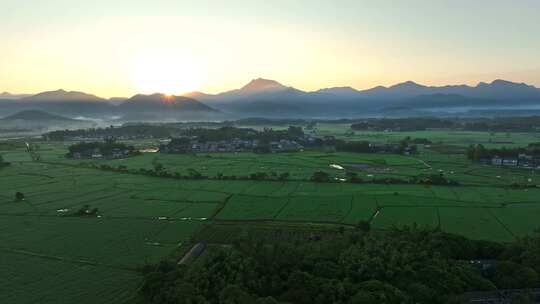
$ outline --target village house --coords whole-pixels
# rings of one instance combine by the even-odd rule
[[[517,166],[518,164],[518,159],[516,158],[512,158],[508,159],[503,159],[502,164],[504,166]]]
[[[491,164],[497,166],[501,166],[503,163],[503,159],[496,156],[491,159]]]
[[[99,159],[103,158],[103,156],[99,148],[94,148],[96,149],[93,149],[91,156],[91,158],[95,159]]]
[[[491,159],[485,158],[479,160],[479,163],[486,165],[500,166],[513,167],[525,168],[530,169],[540,169],[540,156],[537,156],[524,153],[520,153],[517,157],[510,157],[506,158],[495,156]]]
[[[270,147],[271,151],[276,152],[297,151],[301,151],[304,147],[300,144],[295,141],[282,139],[278,141],[274,141],[270,143]]]

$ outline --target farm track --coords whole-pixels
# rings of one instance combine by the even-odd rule
[[[277,219],[283,210],[290,204],[291,198],[292,197],[288,197],[286,201],[280,208],[272,217],[273,217],[273,220],[277,220]]]
[[[138,197],[135,195],[131,196],[130,197],[130,198],[135,199],[139,199],[144,201],[159,202],[167,202],[176,203],[195,204],[218,204],[221,202],[217,201],[202,201],[182,200],[173,200],[169,199],[149,198],[144,198]]]
[[[239,220],[233,219],[216,219],[213,221],[217,224],[231,223],[240,224],[252,224],[256,223],[269,224],[295,224],[316,225],[320,225],[322,224],[327,225],[340,226],[353,227],[357,226],[354,224],[349,224],[340,222],[328,221],[301,220],[289,220],[267,219],[259,219],[249,220],[243,219]]]
[[[347,212],[344,215],[341,220],[341,222],[344,222],[347,217],[352,213],[354,201],[355,197],[353,193],[351,196],[351,200],[349,202],[349,208]]]
[[[61,216],[49,214],[20,213],[0,213],[0,216],[7,217],[42,217],[46,218],[67,219],[81,219],[90,221],[93,220],[99,221],[114,220],[138,220],[142,221],[169,222],[201,222],[209,220],[207,219],[203,220],[198,218],[176,218],[168,217],[165,219],[159,219],[155,216],[150,217],[134,216],[103,216],[99,218],[95,217],[88,217],[66,216]]]
[[[23,249],[16,249],[12,248],[0,247],[0,251],[11,253],[36,257],[70,263],[74,264],[87,265],[99,267],[103,267],[111,269],[128,271],[135,272],[139,272],[134,268],[125,267],[103,263],[85,259],[77,259],[69,258],[58,256],[51,255],[35,252]]]
[[[437,228],[440,230],[442,226],[442,222],[441,218],[440,211],[439,207],[436,207],[437,215],[438,224]]]
[[[518,239],[518,237],[502,222],[491,210],[487,210],[488,213],[503,227],[503,229],[507,231],[513,238]]]
[[[209,220],[215,220],[215,219],[219,213],[223,210],[228,202],[232,197],[234,195],[230,195],[220,204],[218,206],[211,215],[210,214]]]

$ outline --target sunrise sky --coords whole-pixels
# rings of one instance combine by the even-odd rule
[[[503,1],[499,0],[410,0],[396,1],[326,0],[219,1],[201,0],[194,1],[166,0],[139,1],[129,0],[0,0],[0,92],[30,93],[61,88],[89,92],[105,97],[133,95],[138,92],[164,91],[175,93],[196,90],[213,93],[239,87],[255,77],[271,78],[300,89],[311,90],[333,86],[350,86],[360,89],[410,80],[431,85],[467,83],[474,84],[499,78],[540,86],[540,0]]]

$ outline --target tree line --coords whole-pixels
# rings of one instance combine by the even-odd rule
[[[3,156],[1,154],[0,156],[0,168],[10,165],[10,163],[5,161],[4,160]]]
[[[489,149],[481,144],[472,144],[467,148],[465,153],[468,159],[472,160],[477,161],[484,159],[491,159],[494,157],[500,157],[504,158],[506,157],[517,158],[521,154],[528,154],[536,157],[540,157],[540,143],[531,143],[527,147],[511,148],[505,148],[507,147]]]
[[[437,304],[465,303],[464,293],[470,291],[492,291],[498,289],[515,289],[540,287],[540,233],[508,244],[471,240],[460,236],[448,234],[435,229],[424,229],[413,226],[393,229],[383,232],[379,231],[343,230],[335,237],[292,242],[276,240],[270,243],[263,241],[255,235],[239,236],[230,248],[212,248],[195,263],[188,266],[169,260],[144,268],[145,281],[139,293],[146,303],[266,303],[297,303],[301,304],[332,303],[396,304],[421,303]]]
[[[106,164],[97,165],[99,164],[84,162],[77,165],[83,167],[115,172],[144,175],[157,177],[194,180],[240,180],[263,181],[285,181],[290,180],[290,172],[277,172],[273,171],[267,172],[258,171],[243,175],[229,175],[219,172],[211,176],[206,175],[195,169],[191,168],[187,168],[185,174],[167,171],[164,165],[157,161],[153,161],[152,169],[141,168],[135,169],[130,169],[124,165],[113,166]],[[410,184],[435,185],[456,186],[460,184],[456,181],[448,178],[442,174],[423,174],[406,179],[392,178],[393,177],[363,179],[358,176],[358,173],[349,171],[345,174],[345,178],[337,178],[324,171],[319,170],[312,173],[310,177],[306,179],[294,179],[298,181],[309,181],[321,183],[341,183],[345,182],[359,184]]]

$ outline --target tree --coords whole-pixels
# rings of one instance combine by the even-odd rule
[[[0,167],[6,166],[10,164],[9,163],[4,161],[3,157],[4,156],[0,155]]]
[[[538,275],[535,270],[529,267],[518,264],[514,262],[508,261],[504,261],[502,262],[498,262],[495,267],[495,272],[493,276],[493,281],[497,286],[498,288],[505,289],[534,288],[538,283],[539,279]]]
[[[21,201],[25,199],[25,195],[24,194],[20,192],[16,192],[15,195],[15,200],[17,201]]]
[[[531,298],[525,293],[516,293],[518,294],[513,294],[511,297],[510,303],[517,304],[532,304]]]
[[[302,127],[298,126],[289,126],[287,131],[289,136],[295,138],[296,138],[300,137],[304,135],[304,131],[303,133]]]
[[[260,298],[254,303],[257,304],[279,304],[279,303],[275,298],[271,297],[263,297],[265,298]]]
[[[189,168],[187,169],[189,177],[193,179],[198,179],[202,178],[202,174],[196,170],[191,168]]]
[[[330,180],[330,176],[328,173],[321,171],[317,171],[316,173],[315,171],[311,177],[311,181],[318,182],[329,182]]]
[[[391,285],[377,280],[371,280],[362,283],[358,285],[359,290],[356,294],[349,303],[354,304],[400,304],[406,302],[407,298],[402,291]]]
[[[360,231],[365,232],[369,232],[371,230],[371,226],[370,222],[365,220],[360,220],[357,226]]]
[[[359,175],[355,172],[347,171],[346,174],[347,179],[349,182],[356,183],[361,183],[362,181],[362,179],[357,176]]]
[[[290,175],[288,172],[284,172],[280,174],[279,175],[278,179],[281,181],[284,181],[288,179]]]
[[[237,285],[229,285],[223,289],[219,296],[220,303],[227,304],[250,304],[254,302],[254,298],[245,291]]]
[[[157,159],[158,158],[154,158],[152,161],[153,168],[156,173],[159,173],[164,170],[164,168],[163,164],[159,163]]]
[[[263,180],[267,179],[268,175],[267,173],[263,172],[258,172],[254,173],[251,173],[249,176],[250,179],[253,180]]]

